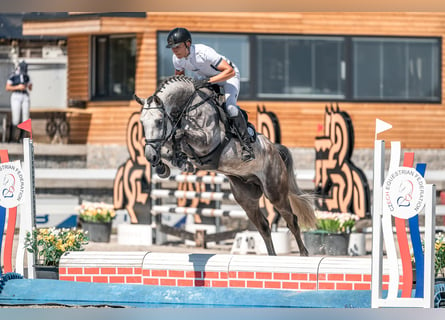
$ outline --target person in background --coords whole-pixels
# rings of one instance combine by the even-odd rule
[[[167,48],[171,48],[173,55],[173,63],[175,70],[175,75],[184,75],[186,70],[193,72],[194,78],[198,80],[195,85],[196,90],[211,84],[216,84],[224,88],[226,102],[225,109],[230,121],[234,124],[238,131],[241,139],[242,153],[242,159],[247,162],[255,158],[252,148],[246,119],[237,105],[237,99],[240,88],[240,74],[238,69],[234,63],[218,53],[212,48],[203,44],[192,44],[192,38],[190,32],[184,28],[176,28],[171,30],[167,37]]]
[[[10,142],[20,142],[22,135],[22,130],[18,129],[17,125],[29,119],[30,113],[30,104],[29,91],[32,90],[32,84],[28,72],[28,66],[25,61],[21,61],[16,68],[15,72],[7,80],[5,89],[12,92],[10,100],[11,106],[11,121]]]

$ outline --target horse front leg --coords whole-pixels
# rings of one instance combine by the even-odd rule
[[[262,195],[261,187],[252,183],[246,183],[235,177],[229,177],[232,194],[239,205],[243,208],[251,222],[253,223],[262,237],[266,247],[268,255],[275,256],[276,254],[272,240],[271,231],[268,220],[262,213],[259,206],[259,200]]]

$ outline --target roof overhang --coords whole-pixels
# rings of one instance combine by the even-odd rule
[[[90,34],[132,33],[141,33],[148,27],[146,26],[147,20],[142,16],[134,17],[106,16],[94,15],[71,15],[61,19],[32,19],[23,21],[22,31],[23,35],[48,36],[62,36]]]

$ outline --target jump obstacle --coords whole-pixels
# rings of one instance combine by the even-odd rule
[[[439,294],[434,295],[431,289],[431,272],[431,243],[428,237],[434,228],[435,200],[434,186],[427,185],[416,176],[419,185],[424,185],[423,199],[417,192],[418,209],[425,207],[426,230],[423,284],[423,296],[410,298],[407,293],[417,295],[420,290],[409,290],[412,285],[412,278],[406,275],[407,266],[402,263],[406,258],[394,258],[389,251],[387,259],[383,259],[381,234],[385,234],[385,245],[392,250],[387,228],[389,206],[383,211],[383,204],[384,177],[382,156],[384,149],[380,142],[376,141],[374,196],[373,227],[373,258],[320,256],[322,257],[229,255],[195,254],[166,254],[151,252],[70,252],[61,257],[58,280],[32,279],[32,271],[28,279],[18,279],[5,275],[0,282],[0,304],[40,303],[132,305],[137,306],[178,304],[183,305],[295,307],[371,307],[408,306],[427,307],[438,306],[443,300]],[[393,151],[390,163],[395,164],[397,151]],[[422,259],[416,257],[416,265],[421,264]],[[27,202],[32,203],[32,196],[28,195]],[[390,175],[397,166],[391,165]],[[400,222],[395,229],[402,230]],[[60,292],[64,292],[64,297],[60,298]],[[410,233],[416,233],[413,226]]]
[[[245,213],[236,203],[228,187],[228,179],[224,176],[220,174],[209,174],[206,172],[198,172],[198,174],[179,174],[173,175],[166,179],[162,179],[157,176],[152,176],[152,184],[150,196],[152,204],[151,207],[151,213],[155,218],[152,226],[156,231],[155,237],[157,244],[162,244],[166,238],[167,234],[179,237],[186,241],[186,244],[205,247],[209,244],[214,244],[221,241],[234,238],[236,234],[244,229],[227,230],[220,222],[220,218],[225,217],[248,219]],[[162,223],[160,216],[167,214],[175,214],[183,217],[182,224],[184,224],[184,228],[172,227]],[[198,213],[201,217],[213,218],[214,223],[208,224],[204,223],[200,224],[195,224],[193,220]]]
[[[234,239],[231,253],[244,254],[267,254],[263,239],[257,231],[251,231],[247,228],[228,230],[220,223],[219,218],[226,217],[243,219],[248,223],[247,215],[235,201],[229,187],[229,181],[223,174],[210,174],[201,171],[196,174],[174,174],[167,178],[163,179],[153,175],[150,197],[152,199],[151,212],[154,217],[169,214],[176,214],[182,216],[185,222],[184,228],[175,228],[163,224],[161,219],[155,219],[152,228],[156,231],[155,235],[157,244],[162,244],[166,238],[166,234],[180,237],[184,240],[186,245],[191,245],[205,247],[214,245],[219,242],[229,239]],[[292,238],[287,229],[276,228],[272,233],[272,238],[277,254],[289,254]],[[215,224],[195,224],[193,220],[196,214],[205,217],[215,218]],[[214,203],[209,207],[200,207],[203,202],[207,204]],[[208,189],[213,191],[205,191]]]

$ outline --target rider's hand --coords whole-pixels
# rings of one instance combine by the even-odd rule
[[[197,90],[201,88],[205,88],[211,86],[211,84],[208,79],[202,79],[200,80],[195,80],[194,82],[194,86],[195,90]]]

